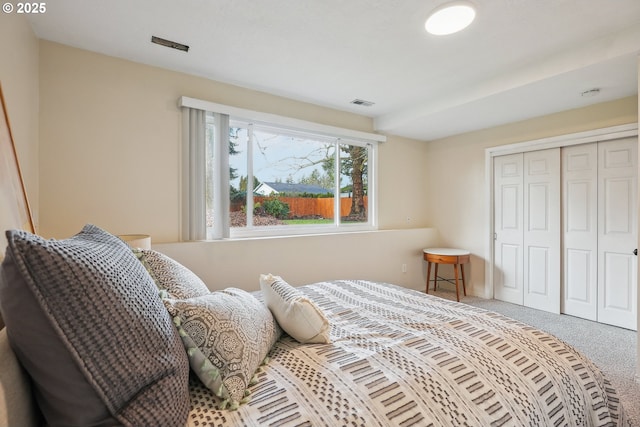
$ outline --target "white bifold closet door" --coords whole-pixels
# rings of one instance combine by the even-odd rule
[[[637,247],[637,137],[599,143],[598,152],[598,179],[598,321],[635,330],[637,329],[637,256],[634,252]]]
[[[494,297],[500,300],[522,305],[523,301],[523,242],[524,238],[523,203],[523,153],[494,157],[494,275]]]
[[[637,319],[637,257],[634,253],[637,242],[637,137],[587,144],[563,148],[563,161],[564,265],[563,313],[635,330]]]
[[[555,313],[560,313],[560,290],[560,148],[555,148],[503,156],[494,157],[494,288],[495,298]]]
[[[597,248],[598,236],[598,190],[598,151],[597,143],[591,143],[562,148],[563,196],[563,226],[564,230],[563,243],[564,262],[563,269],[563,297],[562,312],[568,314],[595,321],[597,320],[597,290],[598,252]]]

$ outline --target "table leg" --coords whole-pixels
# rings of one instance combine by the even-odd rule
[[[460,302],[459,295],[459,283],[458,276],[459,278],[458,271],[458,264],[454,264],[455,277],[456,293],[457,301]]]
[[[462,282],[463,286],[464,296],[466,296],[466,290],[465,277],[464,273],[463,264],[460,264],[460,268],[462,275]]]
[[[437,289],[438,271],[438,267],[439,265],[436,261],[435,266],[434,283],[434,293]]]
[[[430,277],[431,269],[431,262],[428,262],[427,272],[426,285],[426,294],[428,294]]]

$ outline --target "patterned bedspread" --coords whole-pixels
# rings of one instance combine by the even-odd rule
[[[517,426],[627,426],[615,391],[599,369],[584,356],[555,337],[502,315],[391,285],[364,281],[334,281],[314,284],[299,288],[325,311],[331,322],[331,344],[300,344],[284,335],[271,351],[271,360],[261,371],[258,384],[252,387],[251,400],[237,411],[217,411],[208,390],[194,380],[191,386],[192,409],[188,421],[189,426]]]

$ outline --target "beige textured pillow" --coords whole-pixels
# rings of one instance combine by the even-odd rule
[[[269,274],[260,276],[260,285],[265,302],[273,314],[281,328],[300,343],[329,343],[330,326],[327,318],[319,307],[280,277]]]
[[[193,272],[175,260],[159,252],[149,249],[134,249],[133,251],[152,277],[159,289],[163,289],[167,291],[171,298],[178,299],[185,299],[197,297],[209,294],[209,290],[202,280]]]
[[[203,383],[217,396],[223,399],[219,406],[220,409],[235,409],[244,402],[256,370],[265,360],[271,348],[279,337],[281,332],[267,307],[246,291],[234,288],[229,288],[202,296],[182,300],[164,299],[165,306],[174,320],[188,354],[191,367]]]

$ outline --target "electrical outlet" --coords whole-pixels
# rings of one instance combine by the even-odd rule
[[[406,273],[407,271],[407,264],[402,264],[402,273]]]

